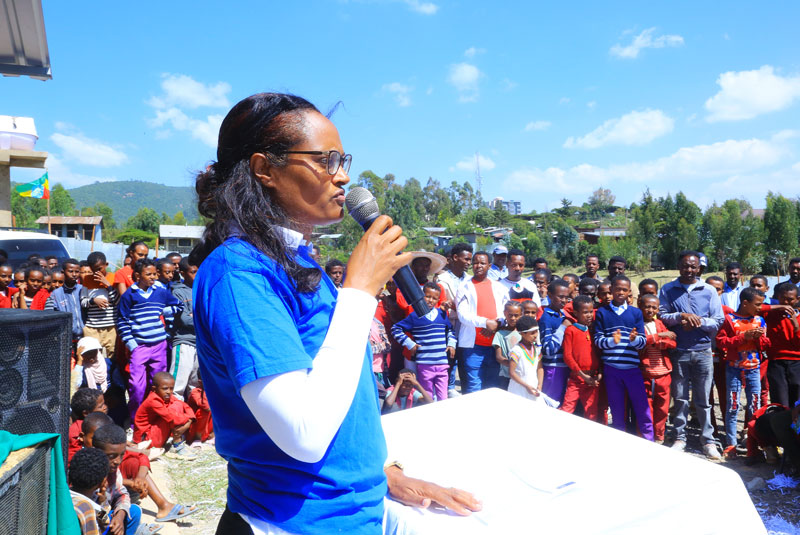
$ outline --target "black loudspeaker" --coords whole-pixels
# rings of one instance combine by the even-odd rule
[[[65,462],[68,442],[69,415],[69,387],[72,334],[72,315],[66,312],[0,309],[0,429],[16,434],[45,433],[59,433],[61,437]]]
[[[49,485],[52,440],[36,446],[12,452],[0,466],[0,535],[44,535],[47,531],[47,517],[50,494]]]

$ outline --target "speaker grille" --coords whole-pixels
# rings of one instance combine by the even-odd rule
[[[49,496],[50,454],[51,445],[49,441],[34,448],[30,448],[11,453],[2,467],[0,474],[0,534],[29,535],[40,535],[47,532],[47,516]]]
[[[65,458],[68,444],[69,410],[69,379],[72,336],[72,315],[63,312],[1,309],[0,314],[0,428],[16,434],[24,434],[46,432],[59,433],[62,438],[63,453]]]

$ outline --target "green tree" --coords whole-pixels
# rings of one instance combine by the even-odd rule
[[[543,257],[548,253],[543,241],[538,232],[529,232],[527,235],[524,248],[527,261],[531,266],[534,258]]]
[[[764,216],[765,247],[767,252],[775,258],[779,273],[786,273],[788,259],[798,251],[798,209],[794,202],[780,195],[769,192],[766,198],[766,208]]]
[[[155,211],[149,208],[140,208],[136,214],[127,221],[126,225],[126,229],[138,229],[158,236],[159,229],[162,219]]]
[[[508,225],[511,221],[511,215],[505,208],[501,202],[496,202],[494,206],[493,212],[494,218],[494,224],[497,226],[504,226]]]
[[[13,190],[18,184],[12,182],[11,203],[11,211],[16,220],[16,227],[39,228],[35,221],[39,218],[47,215],[47,200],[21,196]],[[50,191],[50,210],[51,216],[71,216],[75,215],[75,205],[74,201],[67,190],[60,183],[54,185]]]
[[[632,237],[640,246],[642,255],[647,259],[647,266],[649,269],[653,252],[657,249],[659,238],[658,223],[661,216],[659,205],[653,198],[648,188],[638,205],[634,205],[632,212],[633,221],[628,228],[627,235]]]
[[[155,246],[157,235],[158,234],[149,232],[136,228],[127,228],[117,234],[116,238],[119,242],[128,244],[137,241],[144,241],[152,250]]]
[[[599,188],[592,193],[593,194],[589,197],[587,209],[589,217],[594,218],[602,218],[614,206],[615,198],[610,189]]]

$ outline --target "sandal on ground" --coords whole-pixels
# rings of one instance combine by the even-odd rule
[[[143,523],[136,529],[135,535],[151,535],[157,533],[164,527],[156,524],[148,523]]]
[[[176,504],[165,517],[160,518],[156,517],[156,522],[166,522],[175,521],[195,513],[199,510],[197,506],[191,505],[192,506],[187,506],[180,504]],[[183,509],[183,513],[179,512]]]

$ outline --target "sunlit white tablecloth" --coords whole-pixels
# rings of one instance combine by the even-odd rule
[[[385,526],[388,535],[455,534],[638,534],[766,534],[765,528],[739,476],[728,468],[670,449],[496,389],[492,389],[384,416],[382,422],[389,450],[389,459],[402,462],[408,475],[468,490],[483,500],[483,510],[469,517],[458,517],[444,510],[419,510],[387,499]],[[565,490],[550,492],[562,484]]]

